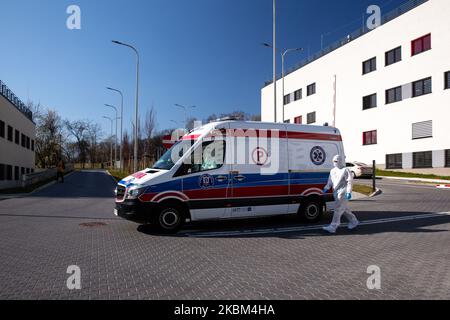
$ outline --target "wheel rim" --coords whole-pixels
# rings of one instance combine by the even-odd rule
[[[320,210],[316,204],[310,204],[306,207],[305,214],[307,219],[311,220],[316,219],[319,214]]]
[[[177,226],[180,220],[179,212],[173,209],[166,209],[161,213],[160,218],[160,222],[161,226],[167,229],[172,229]]]

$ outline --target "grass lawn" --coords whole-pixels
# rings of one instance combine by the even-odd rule
[[[357,184],[353,185],[353,191],[359,193],[366,195],[369,195],[373,193],[372,187],[367,185],[360,185]]]
[[[405,178],[418,178],[429,179],[446,180],[450,180],[450,176],[441,176],[430,174],[420,174],[404,172],[380,170],[377,169],[376,174],[378,176],[400,177]]]
[[[131,175],[131,173],[117,170],[108,170],[109,172],[114,178],[117,182],[130,175]]]

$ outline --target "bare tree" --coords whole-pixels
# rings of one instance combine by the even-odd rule
[[[59,156],[61,156],[63,152],[63,126],[61,118],[55,110],[50,110],[42,108],[40,104],[36,105],[29,101],[28,105],[31,110],[33,110],[34,116],[34,120],[36,123],[36,136],[35,143],[36,161],[39,166],[44,168],[49,166],[56,165]]]
[[[89,147],[90,145],[88,139],[88,131],[91,124],[88,120],[78,120],[72,121],[66,120],[64,123],[71,136],[73,136],[76,140],[77,145],[78,149],[78,159],[82,165],[82,168],[85,168],[85,164],[87,160],[88,156]]]

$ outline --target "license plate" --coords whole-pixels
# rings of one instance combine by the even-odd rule
[[[116,209],[114,209],[114,215],[118,216],[118,210]]]

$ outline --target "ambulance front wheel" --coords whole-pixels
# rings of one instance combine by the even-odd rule
[[[301,220],[305,222],[312,223],[316,222],[320,220],[324,210],[324,204],[322,200],[318,197],[310,197],[312,198],[308,198],[301,202],[301,203],[298,214]]]
[[[169,202],[169,203],[162,204],[156,214],[154,215],[152,223],[158,230],[164,233],[171,234],[177,233],[183,225],[185,221],[185,210],[182,206],[177,204],[178,203],[173,203]]]

